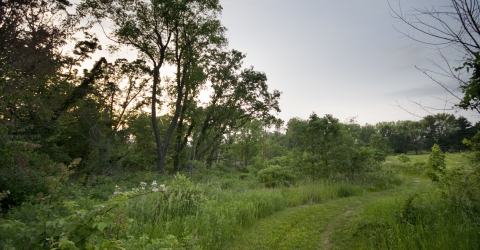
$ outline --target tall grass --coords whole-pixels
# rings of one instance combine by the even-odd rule
[[[366,206],[364,211],[351,225],[348,232],[338,237],[351,237],[349,248],[358,249],[480,249],[480,236],[479,225],[477,225],[462,211],[452,206],[440,199],[436,193],[432,192],[427,193],[417,194],[401,197],[395,197],[379,200]]]
[[[242,230],[252,225],[260,219],[270,215],[285,208],[310,203],[316,203],[326,200],[349,196],[358,195],[364,192],[361,186],[343,183],[316,182],[290,188],[276,189],[258,189],[241,192],[234,190],[211,189],[206,191],[199,185],[186,190],[182,189],[174,190],[159,195],[140,197],[131,201],[128,206],[128,217],[134,220],[129,231],[135,239],[148,238],[142,246],[136,241],[134,246],[138,249],[146,249],[153,244],[154,239],[158,239],[164,243],[170,239],[170,243],[174,244],[176,248],[197,249],[222,249],[228,243]],[[171,240],[173,235],[175,240]]]

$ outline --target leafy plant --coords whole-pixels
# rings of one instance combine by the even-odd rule
[[[427,174],[433,181],[438,182],[440,179],[444,174],[446,169],[445,156],[445,155],[442,151],[439,145],[435,144],[432,148],[432,152],[428,160],[428,164],[430,167],[429,171],[427,171]]]
[[[49,194],[40,203],[33,206],[35,219],[29,221],[3,220],[0,227],[0,233],[6,242],[0,241],[0,245],[8,246],[9,242],[14,242],[16,247],[24,249],[118,249],[122,249],[128,237],[128,230],[133,220],[128,218],[126,208],[131,199],[152,194],[161,195],[168,191],[164,185],[158,185],[154,180],[148,189],[146,182],[141,182],[140,187],[124,193],[117,185],[112,196],[102,204],[95,205],[90,209],[81,207],[74,201],[57,201],[56,197],[57,191],[61,185],[66,179],[60,178],[54,180],[50,185],[52,189]]]
[[[259,181],[267,187],[272,188],[282,186],[287,186],[287,187],[293,184],[294,184],[295,178],[295,177],[291,171],[286,168],[278,166],[271,166],[266,168],[259,171],[258,174]]]
[[[408,156],[404,154],[401,154],[397,156],[397,158],[400,162],[405,163],[410,163],[411,161],[411,160]]]

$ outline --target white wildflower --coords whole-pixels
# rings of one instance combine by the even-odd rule
[[[100,210],[104,209],[105,206],[102,204],[98,205],[96,205],[95,208],[96,211],[102,211]]]
[[[145,190],[145,188],[147,184],[146,182],[141,182],[140,185],[142,190]]]
[[[159,191],[158,188],[154,187],[153,189],[152,187],[152,192],[158,192]]]
[[[118,195],[122,194],[120,186],[119,188],[117,184],[115,187],[115,190],[114,195]]]

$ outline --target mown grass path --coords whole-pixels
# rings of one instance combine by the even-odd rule
[[[364,205],[379,199],[386,198],[390,198],[393,196],[404,197],[410,193],[421,190],[429,185],[430,181],[417,178],[406,178],[405,184],[394,189],[377,192],[364,192],[363,195],[332,200],[321,203],[290,208],[279,212],[261,220],[256,224],[242,232],[231,245],[225,249],[273,249],[277,250],[290,249],[349,249],[348,243],[338,236],[349,227],[349,222],[362,212]],[[352,237],[344,237],[348,240]]]

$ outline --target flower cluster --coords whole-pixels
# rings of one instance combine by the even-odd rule
[[[151,185],[151,192],[160,192],[158,191],[166,192],[167,190],[167,189],[164,184],[158,185],[156,181],[157,180],[154,180]],[[132,188],[132,192],[135,193],[141,192],[145,192],[147,188],[147,183],[145,182],[141,182],[140,184],[140,188]],[[114,195],[120,195],[122,194],[121,189],[118,185],[116,185]]]
[[[161,191],[166,192],[167,190],[164,184],[162,184],[158,187],[157,187],[158,185],[156,181],[157,180],[154,180],[151,185],[152,187],[152,192],[159,192],[159,187]]]
[[[121,189],[117,184],[115,187],[115,190],[114,195],[121,195],[122,194]]]
[[[102,204],[100,204],[95,206],[94,205],[95,211],[101,211],[106,207]]]

